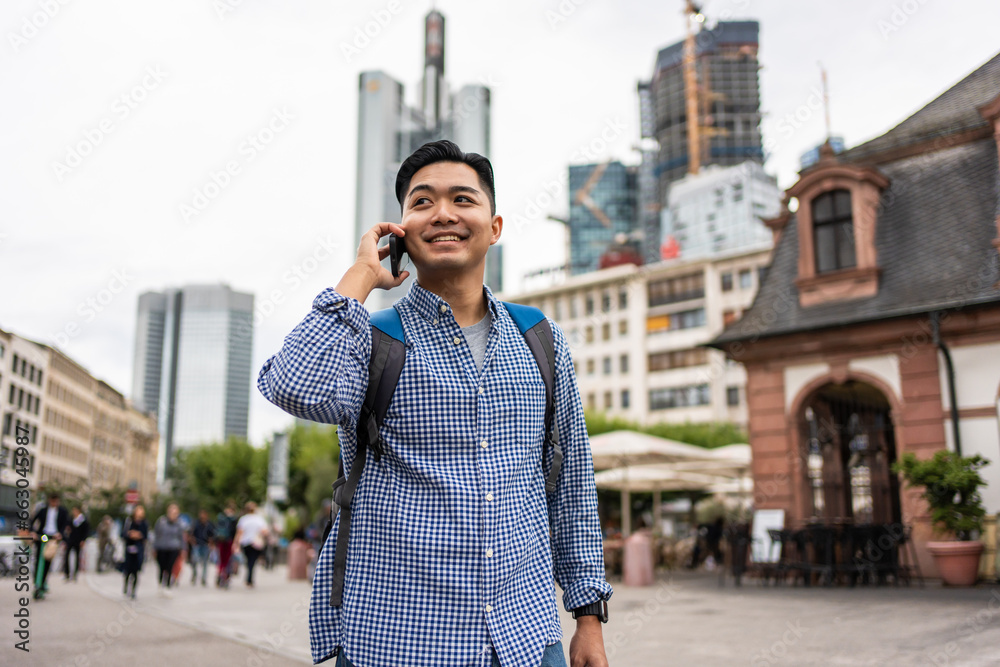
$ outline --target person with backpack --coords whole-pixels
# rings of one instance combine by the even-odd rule
[[[216,535],[218,551],[218,571],[216,585],[222,588],[228,588],[231,571],[231,563],[233,551],[233,543],[236,533],[238,520],[235,501],[229,499],[226,503],[224,510],[218,514],[216,521]]]
[[[463,152],[450,141],[424,144],[403,162],[396,177],[396,194],[402,210],[402,224],[378,223],[362,236],[355,261],[336,286],[315,297],[313,308],[259,373],[258,388],[268,400],[301,419],[338,424],[343,473],[333,491],[339,512],[319,557],[312,589],[309,625],[313,660],[317,663],[336,657],[338,666],[404,664],[430,667],[565,666],[554,582],[563,589],[562,602],[577,620],[569,652],[573,667],[607,667],[602,630],[612,589],[606,581],[591,452],[568,344],[562,331],[537,310],[498,301],[483,281],[487,250],[500,239],[504,221],[496,213],[493,168],[485,156]],[[418,277],[408,293],[390,309],[369,315],[362,304],[373,290],[398,287],[409,274],[381,267],[391,247],[378,248],[379,239],[389,234],[396,253],[404,246]]]

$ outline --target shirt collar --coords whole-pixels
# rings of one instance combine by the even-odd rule
[[[412,309],[427,321],[434,324],[441,314],[451,311],[451,306],[439,296],[421,287],[418,283],[414,282],[406,296],[400,299],[400,303]],[[500,317],[501,303],[492,293],[488,286],[484,284],[483,291],[494,322]]]

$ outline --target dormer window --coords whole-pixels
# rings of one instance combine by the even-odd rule
[[[842,162],[829,150],[821,150],[820,162],[803,172],[799,181],[786,191],[786,201],[796,198],[799,205],[795,213],[799,249],[797,286],[800,306],[807,307],[833,302],[872,297],[878,293],[879,271],[875,240],[881,194],[889,185],[888,179],[872,167]],[[789,221],[791,213],[786,213],[768,222],[772,229],[779,230]]]
[[[850,192],[845,189],[837,189],[817,195],[812,202],[812,218],[814,231],[815,269],[817,274],[856,267],[857,263],[856,257]]]

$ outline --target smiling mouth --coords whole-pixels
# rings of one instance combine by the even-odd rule
[[[445,235],[434,238],[430,241],[431,243],[448,242],[455,242],[463,240],[459,236],[455,235]]]

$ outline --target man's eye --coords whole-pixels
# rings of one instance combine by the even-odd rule
[[[465,201],[470,203],[474,203],[472,199],[467,196],[463,195],[456,197],[456,201],[465,200]]]
[[[418,197],[413,203],[414,206],[419,205],[424,202],[429,202],[430,200],[426,197]]]

